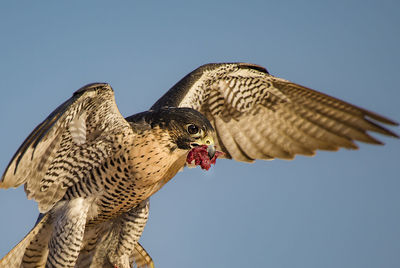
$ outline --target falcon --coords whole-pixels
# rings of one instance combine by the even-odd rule
[[[148,217],[150,196],[156,192],[187,164],[194,164],[208,170],[218,157],[253,163],[257,159],[293,159],[297,154],[312,156],[317,149],[335,151],[340,148],[357,149],[356,141],[374,144],[383,144],[367,132],[374,132],[396,138],[400,137],[382,125],[398,126],[396,122],[377,114],[289,81],[270,75],[266,69],[258,65],[246,63],[218,63],[203,65],[187,75],[176,84],[147,111],[125,118],[118,111],[111,86],[104,83],[90,84],[78,90],[43,121],[28,137],[17,151],[3,174],[0,184],[1,188],[17,187],[23,184],[28,198],[34,199],[38,204],[41,214],[35,227],[17,246],[0,261],[1,267],[130,267],[133,262],[139,267],[153,266],[152,259],[138,242]]]

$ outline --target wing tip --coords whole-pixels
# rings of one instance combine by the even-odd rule
[[[23,184],[26,181],[14,180],[13,180],[7,176],[7,170],[3,175],[0,180],[0,189],[3,189],[16,188]]]
[[[389,118],[376,113],[368,110],[364,110],[366,116],[372,119],[382,123],[385,124],[393,126],[399,126],[399,123]]]

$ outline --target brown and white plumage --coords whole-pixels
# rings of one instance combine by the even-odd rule
[[[341,147],[352,149],[356,149],[355,140],[373,144],[382,144],[378,140],[370,136],[367,131],[375,132],[394,137],[399,136],[378,124],[398,125],[396,122],[374,113],[316,91],[277,77],[270,75],[266,69],[257,65],[245,63],[222,63],[203,65],[187,75],[175,85],[153,105],[152,109],[171,106],[176,107],[190,107],[203,113],[210,121],[216,130],[218,146],[231,158],[235,160],[250,162],[256,159],[271,159],[275,158],[292,159],[296,154],[313,155],[317,149],[326,150],[336,150]]]
[[[114,268],[115,266],[122,267],[130,267],[132,263],[141,268],[149,268],[154,266],[152,259],[146,251],[138,242],[139,239],[147,222],[149,211],[149,200],[145,200],[135,208],[121,216],[101,224],[89,227],[88,231],[85,233],[84,244],[81,250],[75,267],[107,267]]]
[[[115,145],[123,141],[124,137],[134,135],[128,123],[119,112],[115,103],[113,90],[106,84],[93,84],[76,91],[72,97],[61,105],[31,133],[18,150],[4,173],[0,184],[1,188],[17,187],[24,183],[28,197],[38,202],[40,212],[47,212],[62,198],[69,187],[85,177],[89,172],[102,164],[103,160],[115,155],[119,152]]]
[[[263,67],[245,63],[220,63],[201,66],[186,76],[174,86],[147,111],[124,119],[118,111],[111,86],[104,84],[93,84],[84,87],[58,108],[41,124],[37,127],[21,146],[9,164],[0,183],[1,188],[16,187],[24,183],[28,197],[38,201],[40,211],[46,215],[33,230],[0,264],[10,264],[10,256],[20,256],[25,264],[64,266],[90,267],[113,265],[128,267],[134,258],[138,266],[152,265],[152,260],[138,242],[147,219],[148,207],[148,198],[167,182],[184,166],[187,153],[196,138],[187,134],[185,128],[190,123],[196,123],[203,131],[200,141],[210,141],[209,136],[214,135],[217,147],[226,153],[225,157],[240,161],[250,162],[256,159],[292,159],[296,154],[313,155],[316,150],[336,150],[340,148],[357,149],[356,141],[377,144],[382,144],[367,133],[374,132],[394,137],[399,136],[381,125],[398,125],[393,121],[374,113],[318,92],[271,75]]]
[[[127,231],[135,233],[136,236],[140,236],[146,222],[148,214],[148,201],[147,204],[145,218],[140,217],[133,219],[128,219],[131,221],[125,221],[124,217],[119,217],[100,225],[89,227],[86,232],[83,246],[75,267],[97,267],[112,268],[116,267],[110,261],[108,257],[108,253],[115,250],[122,235],[125,239],[131,236],[123,233],[124,222],[132,225]],[[44,267],[48,253],[48,239],[51,232],[51,223],[49,218],[49,214],[42,214],[34,228],[30,231],[28,235],[5,256],[0,261],[0,267],[17,268],[23,263],[22,267]],[[132,248],[133,252],[129,259],[130,263],[134,263],[136,268],[149,268],[154,267],[153,260],[140,243],[136,243]],[[139,225],[135,224],[138,221],[142,221]]]
[[[40,212],[45,213],[48,220],[43,227],[47,230],[34,236],[26,250],[21,265],[42,265],[43,259],[47,267],[75,267],[81,251],[85,250],[86,241],[94,239],[86,236],[93,229],[105,224],[122,225],[112,230],[113,235],[118,230],[118,237],[112,237],[114,252],[110,250],[104,258],[108,259],[111,265],[122,267],[130,267],[129,262],[138,252],[134,250],[146,223],[141,220],[148,217],[137,211],[146,200],[174,176],[184,166],[188,152],[195,146],[206,144],[213,147],[212,136],[214,131],[208,120],[200,113],[192,109],[169,108],[146,112],[124,119],[119,112],[115,103],[113,90],[108,84],[99,83],[88,85],[75,92],[72,97],[60,106],[28,136],[11,161],[0,182],[0,188],[16,187],[24,183],[27,196],[38,202]],[[101,228],[102,232],[94,233],[94,238],[100,241],[103,237],[95,235],[107,232],[108,228]],[[188,125],[197,128],[195,133],[189,132]],[[106,241],[99,244],[99,248],[109,243]],[[35,252],[32,259],[31,251]]]

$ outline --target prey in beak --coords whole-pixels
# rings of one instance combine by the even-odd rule
[[[215,164],[218,157],[224,154],[223,152],[217,151],[215,147],[214,142],[205,142],[206,144],[201,145],[197,143],[190,144],[192,148],[189,152],[186,160],[189,165],[195,164],[193,165],[199,166],[203,169],[208,170],[211,166],[211,164]]]

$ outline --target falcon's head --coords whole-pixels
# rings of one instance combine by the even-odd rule
[[[152,120],[152,124],[158,125],[159,127],[168,131],[173,143],[176,144],[177,149],[190,150],[199,146],[206,145],[209,156],[213,158],[215,151],[214,139],[215,131],[208,119],[198,111],[190,108],[163,108],[153,112]]]
[[[211,160],[213,158],[216,151],[214,143],[215,130],[207,118],[199,112],[190,108],[181,108],[169,107],[167,108],[163,108],[156,110],[152,110],[129,117],[127,120],[131,122],[140,122],[140,118],[143,118],[153,129],[158,128],[168,133],[167,137],[169,137],[171,151],[178,149],[189,151],[194,148],[203,146],[203,145],[207,146],[207,151]]]

